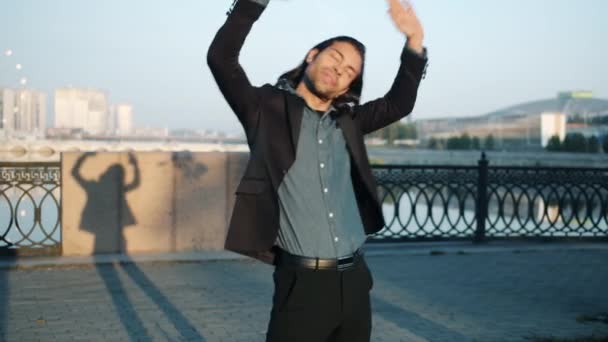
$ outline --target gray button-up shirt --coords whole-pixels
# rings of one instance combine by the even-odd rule
[[[305,105],[299,137],[295,162],[287,172],[278,190],[280,210],[280,227],[276,244],[290,253],[303,256],[325,258],[337,258],[351,254],[363,245],[366,239],[363,225],[356,201],[351,178],[351,162],[342,131],[336,124],[336,120],[330,115],[333,109],[325,113],[319,113]],[[290,87],[289,91],[296,93]]]

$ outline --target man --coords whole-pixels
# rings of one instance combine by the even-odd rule
[[[208,63],[222,93],[244,128],[250,149],[250,157],[243,177],[236,190],[236,199],[225,248],[275,265],[273,306],[267,333],[267,341],[349,341],[369,341],[371,330],[370,291],[374,282],[360,249],[368,235],[378,232],[385,225],[365,147],[363,136],[397,121],[413,110],[418,87],[426,66],[426,51],[423,47],[423,30],[412,8],[395,0],[389,0],[390,14],[396,26],[408,39],[401,56],[401,65],[392,87],[384,97],[364,104],[359,104],[363,81],[365,47],[355,39],[343,36],[330,39],[311,49],[300,66],[284,74],[276,85],[252,86],[238,60],[239,52],[252,26],[264,10],[269,0],[237,0],[224,23],[213,40],[208,53]]]

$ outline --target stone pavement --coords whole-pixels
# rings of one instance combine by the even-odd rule
[[[269,314],[272,292],[272,267],[225,252],[196,253],[134,256],[114,255],[89,258],[41,258],[0,261],[0,341],[183,341],[263,341]],[[608,324],[595,322],[578,322],[576,318],[608,312],[608,243],[560,244],[498,243],[475,246],[468,243],[432,244],[389,244],[367,246],[367,259],[375,279],[372,295],[373,315],[373,341],[529,341],[532,336],[547,337],[608,336]]]

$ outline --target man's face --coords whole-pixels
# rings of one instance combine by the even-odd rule
[[[332,45],[320,52],[314,49],[310,51],[307,57],[308,66],[306,70],[307,86],[315,88],[310,90],[316,95],[327,100],[332,100],[347,92],[352,82],[358,77],[361,72],[362,66],[362,57],[356,48],[351,44],[347,42],[334,42]]]

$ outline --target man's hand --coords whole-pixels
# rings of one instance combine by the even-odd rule
[[[136,160],[135,156],[133,152],[129,152],[128,155],[128,160],[130,164],[134,165],[136,164]]]
[[[421,24],[411,4],[406,0],[387,0],[390,6],[389,13],[396,27],[407,36],[407,44],[409,48],[419,53],[423,53],[423,46],[424,32]]]

